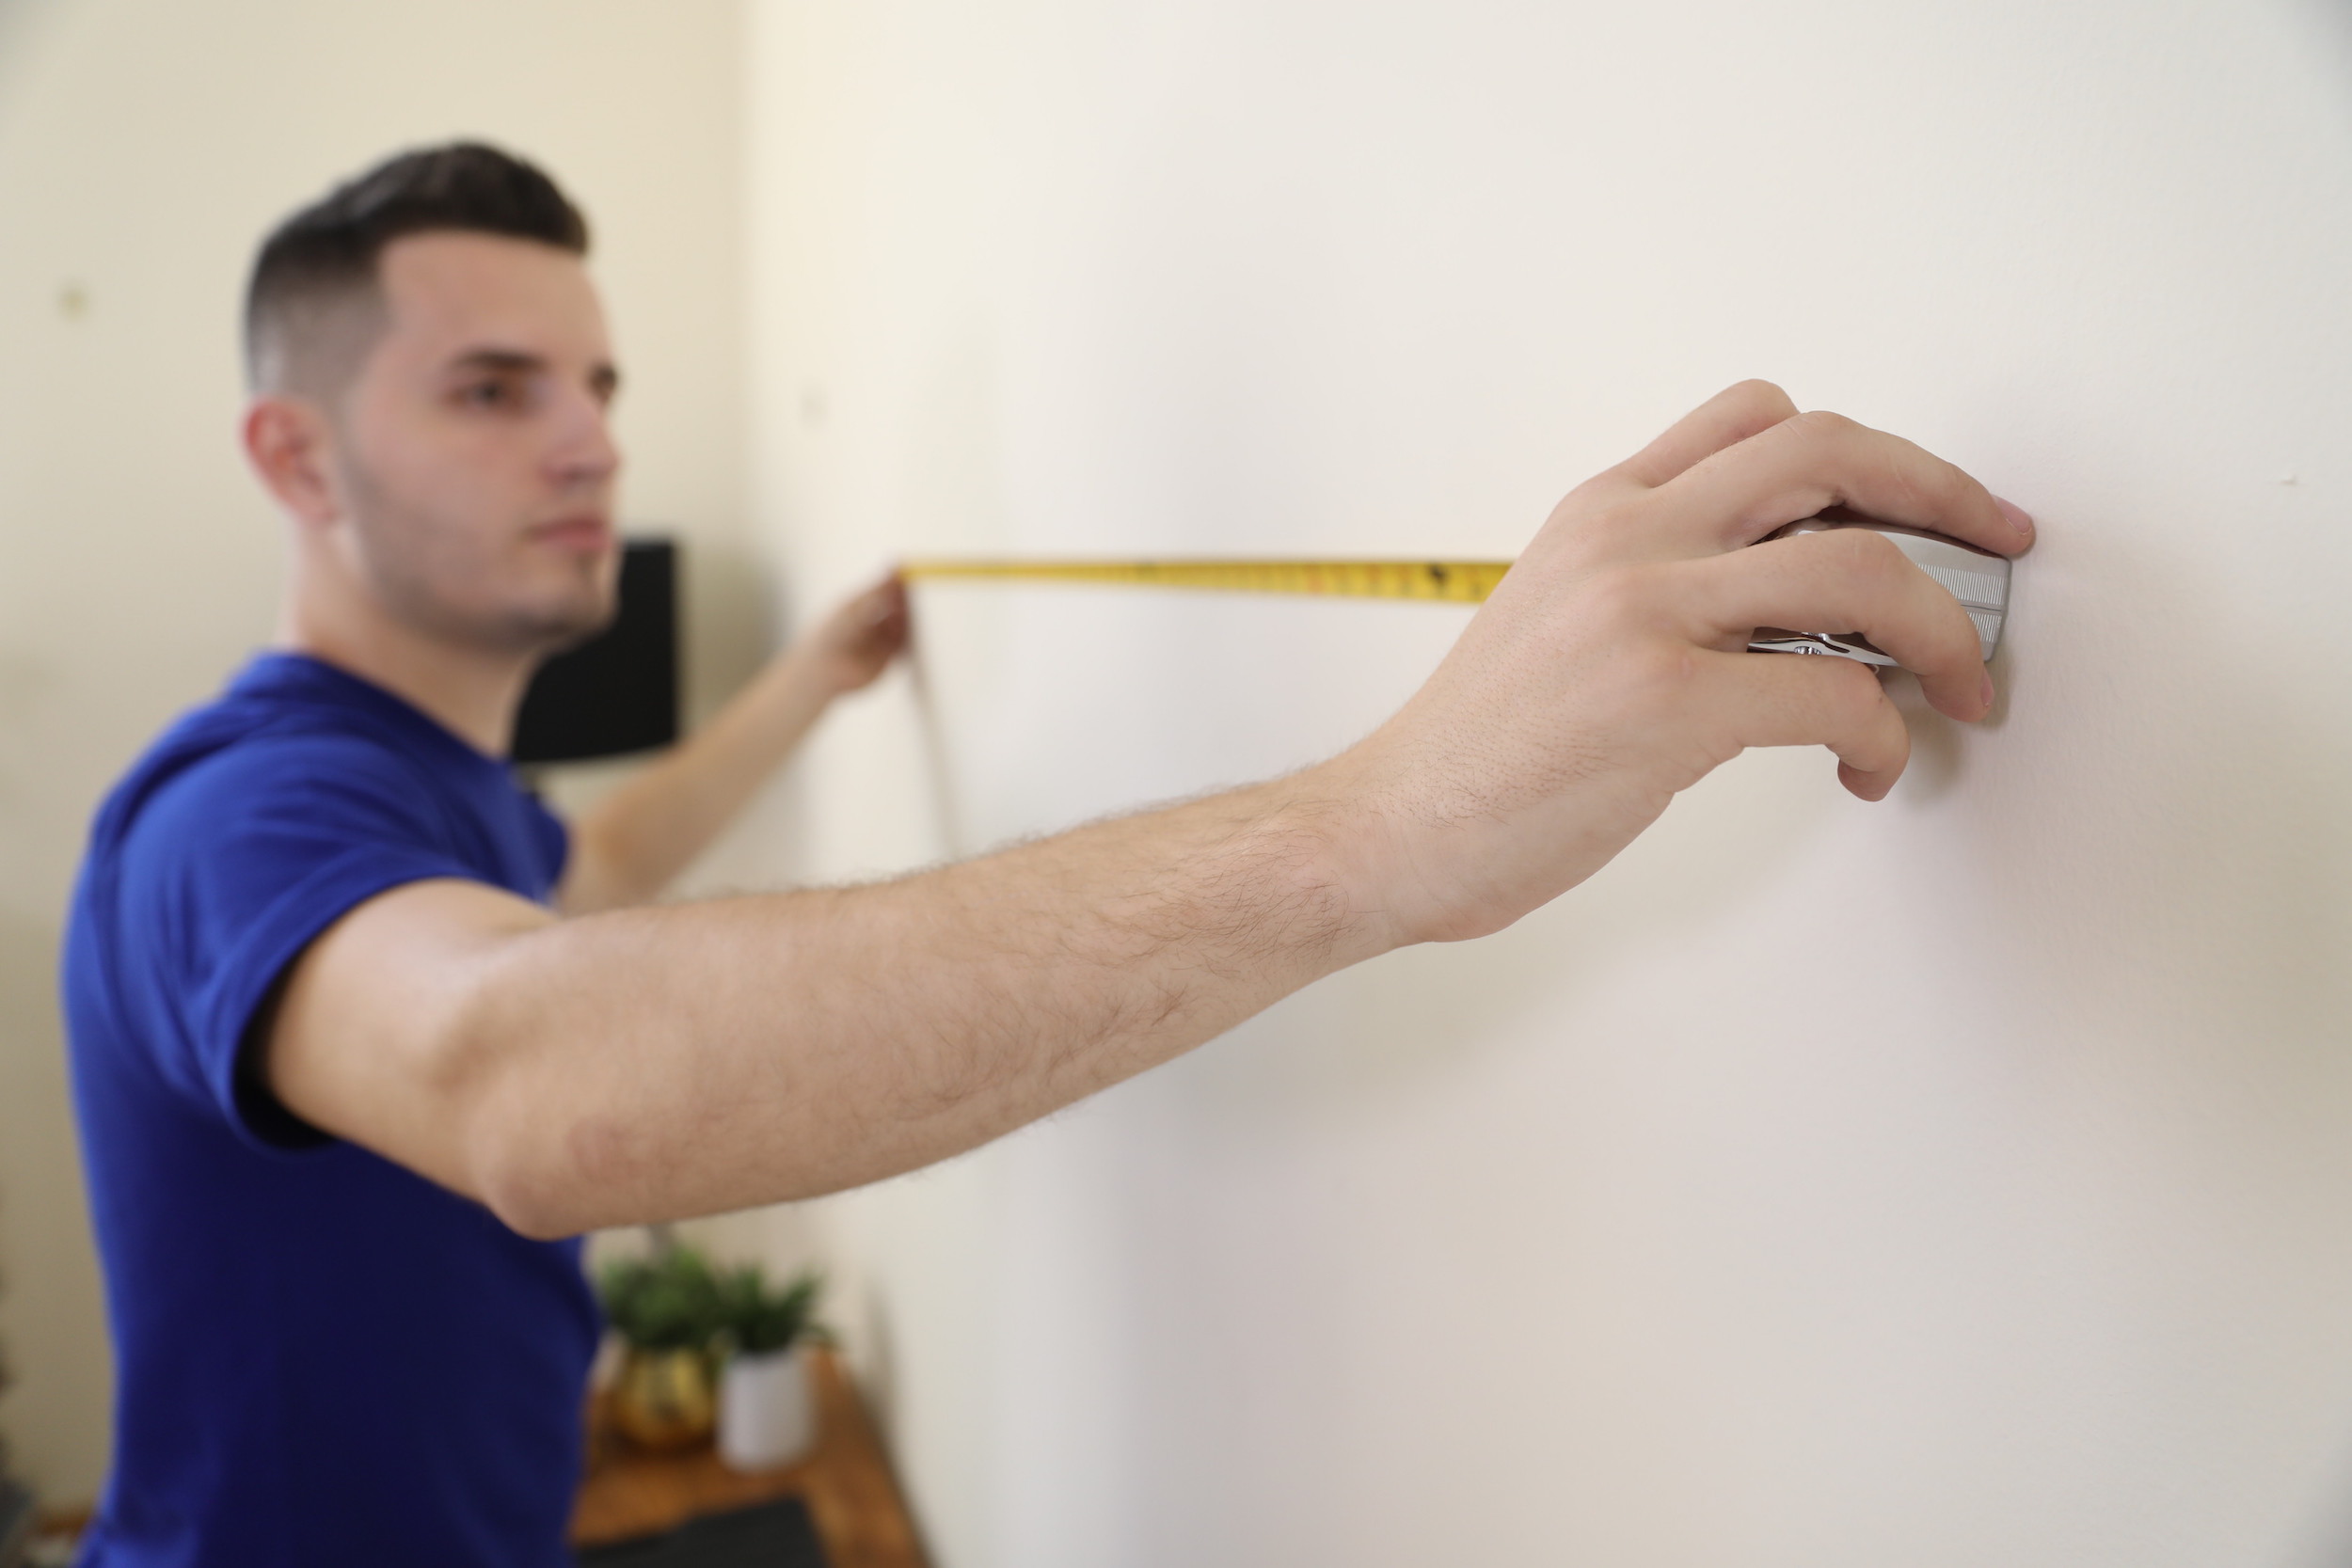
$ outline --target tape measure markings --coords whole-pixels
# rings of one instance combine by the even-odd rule
[[[1486,599],[1512,565],[1506,561],[1314,560],[1036,560],[918,558],[901,562],[900,575],[910,579],[986,579],[1071,583],[1083,582],[1221,591],[1478,603]]]

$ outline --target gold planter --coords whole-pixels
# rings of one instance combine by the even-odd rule
[[[648,1449],[668,1449],[688,1447],[707,1439],[714,1429],[716,1408],[715,1385],[710,1360],[703,1351],[692,1349],[660,1350],[629,1347],[610,1400],[613,1426],[632,1442]]]

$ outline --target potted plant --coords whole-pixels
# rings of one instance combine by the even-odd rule
[[[804,1272],[780,1291],[771,1291],[758,1266],[732,1270],[721,1282],[723,1336],[728,1353],[720,1388],[718,1447],[723,1463],[741,1472],[780,1466],[799,1457],[814,1441],[817,1429],[815,1406],[803,1349],[826,1333],[813,1319],[823,1279],[813,1271]]]
[[[642,1446],[658,1449],[685,1447],[709,1436],[716,1416],[712,1364],[714,1340],[724,1322],[722,1281],[697,1250],[675,1245],[643,1258],[616,1261],[603,1269],[598,1287],[607,1319],[627,1347],[609,1409],[616,1428]]]

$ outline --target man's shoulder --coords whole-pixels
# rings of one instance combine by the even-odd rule
[[[234,687],[178,720],[140,757],[113,790],[98,816],[91,848],[96,855],[160,843],[200,845],[232,832],[258,817],[345,814],[357,807],[375,816],[409,816],[435,787],[430,766],[365,712]]]
[[[217,699],[186,714],[149,749],[109,797],[94,822],[75,897],[72,926],[107,948],[145,944],[201,953],[242,941],[304,940],[359,900],[406,881],[449,877],[480,880],[533,898],[547,897],[562,869],[563,828],[516,786],[506,770],[388,693],[314,661],[284,658],[253,666]]]
[[[448,806],[398,736],[327,704],[308,703],[241,677],[224,694],[180,718],[134,765],[99,812],[75,891],[61,980],[80,1071],[160,1074],[213,1104],[230,1102],[235,1053],[252,1012],[288,963],[326,925],[366,897],[405,881],[466,870],[449,847]]]

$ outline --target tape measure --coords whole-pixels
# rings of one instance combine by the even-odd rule
[[[926,559],[901,563],[903,578],[1103,583],[1263,593],[1480,603],[1491,594],[1513,563],[1504,561],[1247,560],[1121,561]],[[1977,546],[1925,531],[1859,519],[1819,516],[1796,520],[1768,538],[1859,527],[1883,534],[1927,575],[1957,597],[1977,627],[1983,658],[1992,659],[2007,613],[2011,570],[2010,560]],[[1747,645],[1751,651],[1836,656],[1878,667],[1898,662],[1858,633],[1758,627]]]
[[[899,574],[909,579],[983,579],[1057,583],[1093,583],[1239,592],[1477,603],[1485,601],[1513,563],[1503,561],[1301,560],[993,560],[925,558],[902,562]]]

